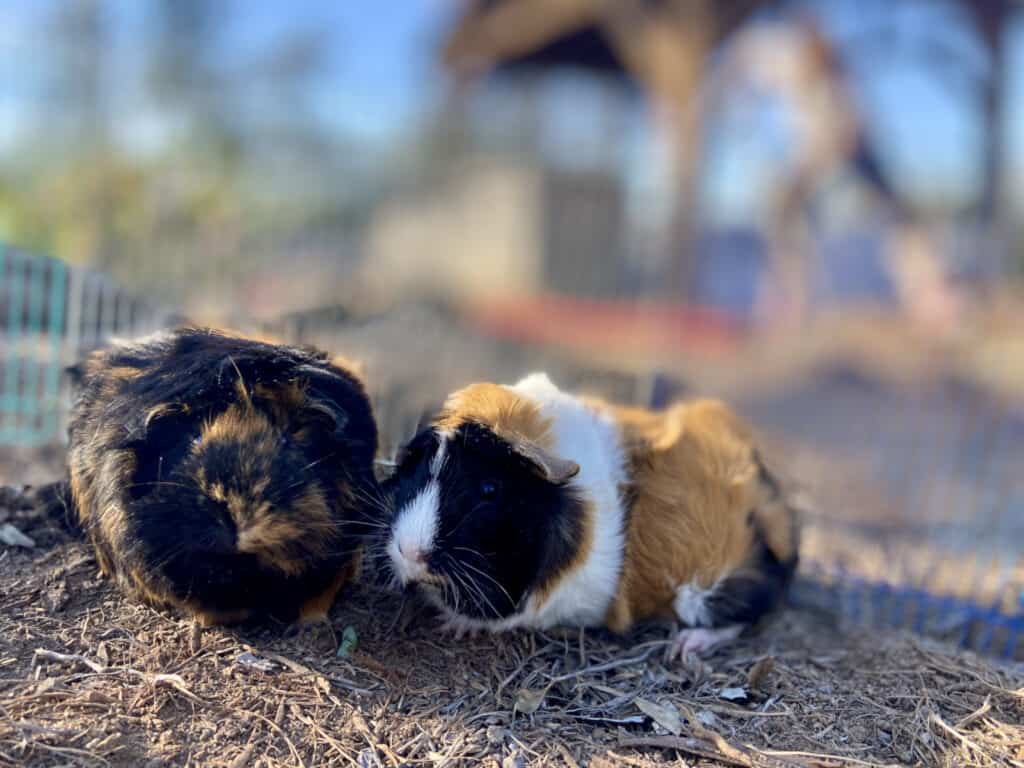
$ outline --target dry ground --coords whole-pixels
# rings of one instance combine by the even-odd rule
[[[0,550],[0,765],[193,765],[254,766],[491,764],[514,765],[864,766],[871,765],[1023,766],[1024,762],[1024,672],[900,634],[842,632],[828,615],[790,611],[729,651],[695,664],[663,664],[665,628],[649,627],[621,641],[601,633],[525,634],[457,640],[438,631],[433,616],[399,611],[400,599],[369,585],[349,589],[332,613],[333,640],[324,632],[291,637],[280,627],[198,630],[188,620],[127,601],[100,578],[88,549],[20,518],[17,523],[42,543],[35,549]],[[358,646],[344,658],[334,651],[339,639],[348,649],[355,631]]]
[[[0,525],[9,519],[37,541],[33,550],[0,547],[0,765],[191,765],[256,766],[489,764],[755,766],[1024,766],[1024,668],[1002,666],[946,646],[890,632],[847,630],[831,614],[791,610],[737,646],[699,664],[663,664],[665,629],[652,626],[620,641],[598,632],[454,639],[440,633],[429,614],[397,620],[401,599],[368,585],[347,590],[331,616],[335,639],[314,635],[291,637],[280,626],[195,631],[188,620],[128,602],[100,578],[86,548],[40,526],[27,513],[5,512],[0,497]],[[383,431],[391,441],[413,429],[417,415],[454,386],[484,375],[504,381],[533,368],[547,368],[565,386],[583,385],[620,398],[643,397],[629,377],[604,377],[566,365],[561,355],[542,355],[466,335],[443,318],[414,308],[381,324],[352,327],[320,343],[364,360],[379,402]],[[36,483],[57,476],[61,457],[25,454],[0,461],[0,483]],[[843,490],[844,509],[887,515],[884,502]],[[848,543],[848,533],[840,540],[809,536],[805,550]],[[878,566],[886,574],[897,559],[885,549]],[[348,648],[354,635],[358,647],[344,658],[335,652],[339,641]],[[691,389],[716,392],[706,381],[686,379]],[[843,412],[841,422],[858,424],[866,419]],[[846,465],[822,476],[853,475]],[[769,413],[788,413],[774,400]]]

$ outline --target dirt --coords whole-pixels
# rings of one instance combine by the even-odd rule
[[[830,614],[788,610],[740,643],[704,661],[663,662],[669,629],[652,625],[621,639],[602,632],[524,633],[457,639],[438,630],[436,617],[420,609],[401,611],[402,599],[370,584],[350,587],[335,606],[328,629],[297,634],[277,625],[198,630],[188,619],[127,601],[101,577],[87,547],[36,527],[27,532],[53,546],[0,551],[0,765],[202,765],[245,766],[382,765],[692,765],[703,766],[1024,765],[1024,669],[994,664],[952,648],[899,634],[844,630]]]

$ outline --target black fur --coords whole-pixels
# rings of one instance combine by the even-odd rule
[[[69,430],[69,474],[76,481],[60,485],[46,503],[54,509],[62,503],[72,523],[80,522],[95,547],[101,566],[127,591],[143,599],[215,614],[272,615],[292,621],[306,600],[327,589],[348,566],[367,531],[372,511],[366,502],[380,497],[372,467],[378,436],[368,398],[359,379],[333,365],[320,350],[274,345],[204,329],[184,328],[143,343],[119,346],[96,353],[76,369],[77,395]],[[273,559],[237,549],[240,530],[262,516],[293,525],[294,535],[282,535]],[[257,427],[248,431],[225,429],[202,441],[204,427],[218,422],[232,407]],[[305,493],[315,488],[325,504],[303,506]],[[104,514],[125,521],[121,526],[104,525]],[[243,499],[230,513],[225,498]],[[289,388],[302,394],[293,398],[277,396]]]
[[[796,571],[797,557],[781,562],[765,543],[763,537],[759,535],[754,545],[754,553],[748,566],[729,576],[719,583],[707,600],[707,606],[710,616],[710,627],[720,627],[738,624],[753,624],[775,609],[782,601]]]
[[[76,535],[82,533],[67,479],[39,486],[31,496],[31,502],[34,508],[46,517],[56,523],[66,532]]]
[[[745,567],[725,579],[717,585],[707,604],[713,627],[755,623],[772,611],[782,602],[798,567],[798,554],[782,560],[768,545],[766,536],[755,510],[750,511],[747,522],[754,530],[754,539],[751,557]],[[783,497],[781,484],[767,468],[760,456],[755,452],[754,456],[760,484],[767,490],[768,499],[774,503]],[[794,522],[791,526],[793,537],[797,535],[798,526]],[[791,546],[793,553],[798,552],[795,539]],[[796,511],[787,506],[788,513],[795,517]]]
[[[583,508],[571,485],[557,485],[542,478],[533,465],[487,427],[472,422],[461,425],[448,443],[445,460],[439,479],[441,491],[440,526],[427,564],[430,574],[443,578],[447,586],[439,593],[448,608],[471,619],[490,620],[504,618],[519,612],[532,591],[542,587],[573,560],[582,537]],[[430,481],[430,465],[440,442],[433,428],[421,431],[404,450],[395,474],[386,487],[394,509],[401,511]],[[488,497],[483,489],[489,484],[497,489],[495,495]]]

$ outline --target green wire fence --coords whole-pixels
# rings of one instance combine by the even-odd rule
[[[63,433],[68,400],[67,383],[62,370],[113,336],[135,336],[155,330],[163,325],[167,315],[120,288],[106,275],[0,243],[0,445],[38,446],[58,441]]]

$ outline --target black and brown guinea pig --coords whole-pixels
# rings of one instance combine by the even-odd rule
[[[705,651],[733,638],[779,603],[797,566],[797,524],[794,509],[781,485],[765,467],[748,428],[725,405],[709,399],[680,404],[661,412],[618,406],[560,391],[545,374],[533,374],[511,387],[479,382],[452,394],[435,420],[406,446],[387,490],[394,513],[385,545],[396,580],[424,592],[456,630],[597,626],[619,632],[644,619],[665,618],[680,621],[685,627],[675,638],[670,655]]]
[[[323,619],[342,584],[358,570],[360,548],[381,497],[373,472],[378,433],[364,386],[348,364],[311,348],[294,348],[201,328],[184,328],[133,342],[124,342],[94,353],[72,372],[76,396],[70,420],[67,480],[52,489],[48,504],[63,502],[69,517],[90,539],[101,569],[127,593],[148,603],[181,608],[205,624],[228,623],[268,615],[287,622]]]

